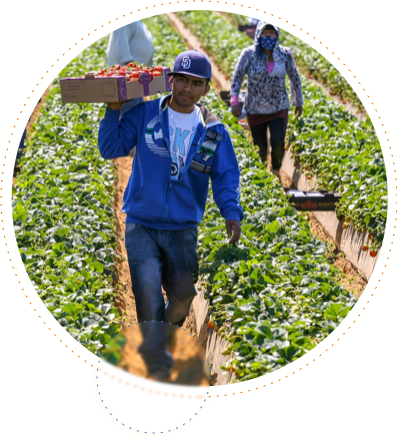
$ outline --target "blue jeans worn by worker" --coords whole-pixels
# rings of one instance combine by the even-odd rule
[[[199,267],[197,251],[197,227],[176,231],[152,229],[141,224],[127,223],[125,237],[125,241],[131,277],[132,289],[134,294],[138,318],[139,322],[149,322],[153,321],[170,323],[181,326],[189,313],[190,306],[196,294],[195,284],[198,279]],[[162,359],[164,370],[170,369],[169,359],[170,355],[166,350],[166,333],[160,324],[153,326],[145,326],[146,331],[141,328],[144,337],[144,341],[139,350],[147,365],[149,374],[157,372]],[[166,304],[163,296],[161,286],[163,286],[167,297]]]
[[[143,343],[139,346],[138,351],[142,357],[147,367],[148,375],[155,375],[160,379],[165,379],[169,378],[171,368],[173,364],[173,360],[172,355],[166,350],[167,336],[172,338],[172,333],[173,335],[177,327],[164,322],[155,321],[151,322],[143,322],[139,323],[140,330],[143,338]]]

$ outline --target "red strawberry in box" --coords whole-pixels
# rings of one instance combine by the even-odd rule
[[[132,62],[125,66],[116,65],[108,69],[102,69],[96,72],[89,72],[84,77],[78,78],[65,78],[60,80],[62,102],[66,103],[92,103],[97,102],[101,103],[126,101],[135,98],[170,92],[171,88],[167,74],[171,68],[159,66],[149,67]]]

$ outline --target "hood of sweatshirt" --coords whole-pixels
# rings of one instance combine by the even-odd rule
[[[270,24],[271,25],[275,28],[276,32],[276,41],[275,46],[273,50],[273,53],[277,51],[279,46],[279,41],[280,33],[279,28],[271,23],[269,23],[265,21],[260,21],[257,25],[255,33],[255,37],[254,39],[256,51],[257,55],[261,57],[262,59],[263,54],[262,49],[260,45],[259,40],[261,34],[266,25]]]

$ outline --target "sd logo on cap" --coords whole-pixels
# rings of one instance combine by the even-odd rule
[[[193,76],[206,79],[211,80],[212,73],[211,64],[207,57],[202,53],[196,50],[190,50],[180,53],[176,58],[173,71],[168,73],[167,76],[173,75],[179,73]]]
[[[183,68],[185,69],[189,69],[191,64],[191,60],[188,56],[184,56],[186,57],[183,57],[182,63],[181,63]]]

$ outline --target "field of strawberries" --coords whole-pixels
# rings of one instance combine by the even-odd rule
[[[342,275],[327,257],[325,244],[311,234],[308,220],[291,207],[276,177],[268,173],[244,131],[214,90],[202,102],[225,123],[232,137],[241,170],[241,202],[246,215],[242,228],[242,239],[238,245],[227,246],[224,229],[224,223],[210,194],[204,219],[199,229],[200,286],[209,302],[207,326],[228,342],[223,353],[232,355],[231,361],[222,368],[227,373],[232,372],[236,381],[244,381],[273,371],[295,360],[310,350],[334,330],[354,305],[355,299],[340,283]],[[97,146],[97,134],[104,107],[100,104],[61,104],[58,77],[47,99],[45,108],[34,127],[13,194],[14,222],[18,245],[27,271],[41,299],[62,326],[91,352],[99,354],[119,328],[120,318],[114,304],[117,288],[115,241],[115,216],[113,208],[115,171],[112,162],[101,159]],[[360,123],[317,88],[304,79],[305,118],[296,122],[291,119],[288,138],[297,160],[303,164],[307,174],[315,175],[334,190],[345,194],[337,211],[356,228],[372,233],[375,251],[381,244],[386,216],[386,177],[380,148],[370,123]],[[231,54],[230,40],[241,50],[247,42],[231,23],[218,16],[217,27],[208,27],[208,12],[180,12],[180,17],[200,39],[225,73],[231,73],[236,59]],[[104,69],[107,38],[90,47],[65,68],[59,77],[80,77],[89,70],[101,77],[123,72],[133,82],[146,67],[134,65]],[[165,16],[161,15],[144,20],[155,42],[155,63],[159,66],[172,66],[175,56],[186,47],[182,37],[176,33]],[[149,71],[154,77],[163,73],[160,67]]]
[[[291,110],[287,132],[287,141],[297,162],[302,165],[302,169],[309,178],[315,176],[319,187],[343,196],[337,207],[337,213],[340,218],[345,219],[345,226],[353,226],[356,231],[369,233],[369,246],[374,257],[382,244],[387,214],[387,184],[385,167],[380,145],[373,127],[369,119],[364,122],[358,121],[354,115],[347,111],[318,87],[301,75],[304,100],[304,118],[296,119]],[[242,48],[252,44],[252,40],[242,33],[230,22],[210,11],[189,11],[177,13],[179,17],[199,39],[204,48],[214,59],[225,75],[231,76]],[[284,41],[294,52],[296,38]],[[317,53],[300,41],[299,46],[305,45],[307,53]],[[214,26],[208,27],[207,22],[214,20]],[[348,84],[344,81],[344,89],[349,88]],[[328,63],[328,70],[335,69]]]
[[[322,55],[295,36],[283,30],[280,36],[280,44],[287,47],[291,48],[295,61],[301,73],[312,79],[314,79],[328,88],[331,94],[340,97],[342,101],[349,101],[362,112],[365,112],[364,106],[352,88],[340,73]],[[237,28],[240,25],[247,25],[249,20],[246,16],[229,13],[222,14]],[[252,40],[242,35],[247,45],[252,44]]]
[[[102,39],[84,51],[63,70],[53,84],[41,114],[34,125],[25,155],[20,162],[21,170],[17,177],[13,191],[13,209],[16,238],[27,273],[44,304],[58,321],[74,338],[91,351],[98,354],[117,331],[119,315],[114,305],[114,262],[116,258],[114,227],[115,218],[113,208],[115,175],[112,163],[102,159],[97,148],[97,131],[104,109],[102,105],[94,104],[63,105],[60,97],[59,78],[78,76],[88,68],[99,68],[105,64],[107,39]]]

